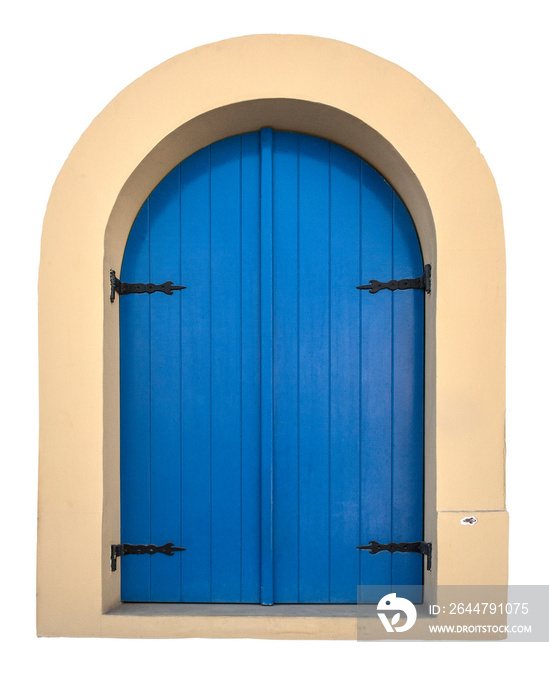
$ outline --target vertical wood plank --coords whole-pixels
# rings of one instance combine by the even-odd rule
[[[330,410],[330,320],[329,297],[330,272],[329,263],[330,234],[329,219],[329,143],[307,136],[300,136],[299,227],[300,232],[299,249],[299,413],[300,431],[299,454],[299,515],[300,523],[299,546],[299,602],[329,603],[330,595],[329,563],[330,557],[329,513],[330,509]]]
[[[181,489],[181,426],[180,419],[181,397],[181,356],[180,339],[181,309],[183,290],[169,296],[159,293],[150,296],[151,377],[151,542],[157,544],[173,542],[180,547],[181,509],[180,495]],[[150,280],[157,283],[169,280],[181,285],[180,246],[180,170],[178,166],[162,180],[149,197],[150,243]],[[159,602],[177,600],[180,594],[180,561],[183,553],[177,552],[171,557],[161,556],[151,557],[151,600]]]
[[[330,448],[330,603],[357,603],[360,552],[355,548],[359,542],[359,500],[360,384],[359,380],[360,358],[360,293],[355,289],[360,272],[360,159],[348,151],[331,143],[330,148],[330,215],[331,221],[330,268],[330,315],[331,319],[330,348],[331,397],[330,406],[331,435]]]
[[[212,495],[212,602],[240,602],[241,589],[240,572],[242,534],[241,529],[241,399],[241,334],[241,137],[232,137],[211,145],[211,231],[212,249],[211,253],[212,395],[211,405]]]
[[[299,438],[299,289],[298,168],[298,134],[275,132],[273,162],[273,258],[274,332],[274,503],[274,593],[276,603],[296,603],[299,597],[299,465],[298,460]]]
[[[120,297],[120,391],[121,419],[121,541],[137,544],[150,543],[151,534],[150,527],[150,435],[151,413],[150,378],[150,295],[128,295]],[[149,204],[147,200],[140,211],[133,226],[126,248],[120,276],[124,281],[139,282],[149,279]],[[121,578],[121,595],[123,601],[150,601],[150,584],[151,558],[147,556],[126,556],[120,560]]]
[[[181,323],[181,347],[182,351],[181,374],[182,477],[181,490],[181,542],[187,549],[181,559],[181,600],[188,602],[211,602],[211,265],[210,202],[211,198],[210,177],[210,149],[206,147],[181,163],[181,267],[186,286]]]
[[[261,277],[260,285],[261,305],[261,595],[260,599],[262,604],[273,604],[273,422],[273,273],[272,269],[273,241],[272,177],[273,169],[273,129],[264,129],[260,131],[261,155]]]
[[[360,532],[361,545],[373,540],[384,543],[391,541],[392,461],[392,294],[388,292],[373,295],[366,291],[356,292],[360,294],[361,312],[361,436]],[[369,279],[392,280],[392,188],[368,165],[362,162],[361,185],[362,248],[361,255],[361,283],[368,283]],[[360,581],[362,585],[391,584],[391,558],[382,554],[372,556],[366,549],[360,552]]]
[[[260,381],[260,301],[259,297],[260,281],[260,181],[259,158],[259,133],[242,135],[242,188],[241,303],[242,330],[241,347],[242,402],[241,429],[242,453],[241,498],[242,507],[241,520],[242,543],[241,554],[241,601],[247,603],[260,603]]]
[[[404,292],[395,292],[393,296],[393,359],[394,385],[393,408],[393,484],[392,507],[392,540],[397,542],[423,540],[423,355],[424,293],[421,289]],[[423,266],[416,233],[412,221],[401,200],[395,193],[394,198],[393,261],[395,279],[419,277]],[[392,556],[392,585],[418,585],[422,584],[423,556],[395,552]]]

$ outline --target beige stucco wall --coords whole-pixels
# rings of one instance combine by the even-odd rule
[[[38,633],[42,635],[131,636],[239,636],[355,638],[357,622],[349,619],[275,618],[174,618],[103,615],[120,600],[120,575],[109,571],[110,544],[119,541],[118,302],[109,303],[109,269],[120,270],[125,241],[142,202],[165,174],[186,156],[219,138],[267,126],[305,132],[340,143],[373,164],[396,189],[410,210],[419,235],[425,261],[433,264],[433,293],[426,296],[425,538],[435,545],[434,570],[426,575],[426,583],[505,583],[507,579],[507,523],[504,488],[505,261],[501,208],[492,175],[469,133],[440,99],[406,71],[361,49],[335,41],[312,37],[267,35],[233,39],[195,49],[158,66],[121,92],[92,123],[74,148],[54,185],[44,221],[39,286],[40,357],[40,452],[38,594]],[[460,518],[471,513],[479,520],[473,527],[460,525]]]

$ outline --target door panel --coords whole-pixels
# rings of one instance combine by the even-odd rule
[[[355,546],[373,541],[420,541],[423,529],[423,291],[370,294],[355,288],[373,277],[380,280],[421,275],[422,261],[415,229],[401,200],[375,170],[345,149],[318,138],[267,129],[218,142],[186,159],[156,187],[137,217],[126,248],[122,273],[124,282],[172,280],[188,288],[169,297],[161,294],[127,296],[120,298],[122,539],[126,542],[163,544],[169,540],[188,549],[173,556],[125,556],[122,565],[122,600],[290,603],[356,603],[358,584],[421,584],[423,559],[419,555],[358,552]]]
[[[121,331],[122,479],[122,540],[130,542],[171,542],[187,548],[186,555],[126,557],[123,562],[122,595],[124,600],[211,602],[259,602],[259,472],[259,292],[258,287],[259,237],[259,141],[257,133],[222,141],[191,156],[170,173],[153,192],[140,213],[128,240],[122,272],[125,281],[156,279],[184,280],[185,293],[126,296],[120,298]],[[171,187],[171,197],[158,195]]]

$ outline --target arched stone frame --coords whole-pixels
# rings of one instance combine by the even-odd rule
[[[335,41],[312,37],[267,35],[231,39],[183,53],[150,71],[121,92],[91,124],[71,153],[54,186],[44,222],[39,287],[40,349],[40,459],[38,586],[38,634],[88,636],[242,636],[300,638],[356,638],[356,619],[340,617],[212,616],[106,615],[120,600],[120,574],[109,571],[110,544],[119,541],[119,478],[118,303],[109,302],[109,269],[119,270],[128,233],[140,206],[157,183],[183,158],[220,138],[265,127],[307,133],[339,143],[372,164],[397,191],[409,209],[417,229],[425,261],[433,265],[433,293],[426,296],[425,453],[425,538],[434,543],[434,570],[425,574],[427,583],[507,583],[507,520],[504,491],[505,260],[501,208],[492,175],[469,133],[440,99],[408,72],[361,49]],[[474,528],[459,524],[464,514],[478,517]]]

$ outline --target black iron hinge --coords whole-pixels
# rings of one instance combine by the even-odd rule
[[[369,541],[371,542],[367,545],[358,546],[357,549],[362,550],[370,550],[370,554],[376,554],[382,551],[397,552],[404,552],[402,553],[415,552],[421,554],[427,557],[427,570],[431,571],[432,557],[432,543],[423,541],[406,543],[406,542],[397,543],[391,542],[387,544],[381,544],[375,541]]]
[[[149,554],[162,553],[171,557],[177,551],[186,551],[186,548],[176,547],[171,542],[161,546],[151,545],[139,545],[123,544],[111,545],[111,571],[116,571],[116,563],[117,557],[132,554]]]
[[[160,292],[168,295],[172,295],[173,291],[186,289],[185,286],[175,285],[170,281],[158,285],[151,283],[126,283],[122,282],[117,278],[114,270],[110,270],[110,302],[114,302],[116,292],[120,295],[149,293]]]
[[[391,280],[388,282],[380,282],[376,280],[370,280],[370,284],[358,286],[357,289],[362,290],[369,290],[372,295],[383,289],[387,289],[391,291],[413,289],[424,289],[426,293],[431,294],[431,265],[427,264],[421,277],[411,279]]]

